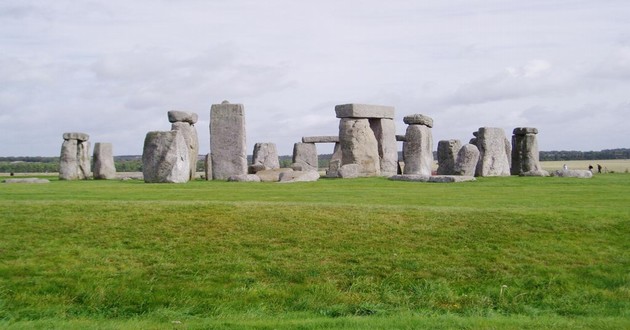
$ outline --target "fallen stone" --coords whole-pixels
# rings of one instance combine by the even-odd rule
[[[233,175],[229,177],[228,177],[227,181],[230,182],[261,182],[261,178],[254,174],[241,174],[239,175]]]
[[[49,183],[51,182],[47,179],[33,178],[16,178],[12,179],[6,179],[2,181],[3,183],[12,184],[16,183],[18,184],[22,183],[29,184],[36,184]]]
[[[144,181],[148,183],[184,183],[190,180],[189,152],[187,144],[181,132],[176,130],[171,131],[154,131],[147,133],[144,144],[142,159],[143,165],[143,173]]]
[[[441,183],[450,183],[472,181],[476,181],[475,177],[471,176],[444,175],[431,176],[425,175],[417,175],[396,175],[389,178],[389,180],[398,181],[422,182]]]
[[[552,171],[552,176],[561,177],[586,178],[592,178],[593,175],[591,171],[587,170],[557,170],[553,172]]]
[[[414,114],[403,117],[403,121],[404,123],[410,125],[422,125],[431,128],[433,127],[433,120],[432,118],[422,114]]]
[[[311,182],[316,181],[321,177],[317,171],[309,170],[305,171],[282,172],[279,178],[279,182],[283,183],[298,182]]]
[[[265,170],[265,166],[262,164],[253,164],[248,166],[248,174],[255,174],[258,172]]]
[[[548,171],[544,170],[535,170],[537,171],[533,171],[523,172],[519,173],[519,176],[538,176],[545,177],[550,176],[550,173]]]
[[[193,125],[194,124],[198,121],[198,117],[197,113],[191,112],[180,111],[172,110],[173,111],[168,111],[168,119],[170,123],[183,122]]]
[[[260,179],[260,181],[265,182],[276,182],[280,181],[280,176],[281,178],[282,173],[289,173],[293,172],[293,169],[289,168],[280,168],[276,169],[268,169],[256,172],[256,174]]]
[[[395,111],[394,107],[388,106],[375,105],[359,104],[345,104],[341,105],[335,105],[336,118],[385,118],[394,119]]]

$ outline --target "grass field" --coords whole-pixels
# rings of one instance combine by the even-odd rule
[[[312,184],[240,183],[194,181],[187,184],[146,184],[138,180],[65,182],[54,180],[48,184],[0,184],[0,327],[17,329],[48,328],[146,329],[243,328],[271,329],[510,328],[611,329],[630,328],[630,174],[610,173],[587,179],[559,178],[480,178],[475,182],[444,184],[395,182],[380,178],[341,180],[323,179]]]

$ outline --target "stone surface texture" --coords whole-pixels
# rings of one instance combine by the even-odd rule
[[[476,171],[477,164],[479,160],[479,151],[476,145],[470,144],[466,144],[460,148],[457,154],[456,161],[454,167],[454,174],[462,176],[474,176]]]
[[[188,158],[189,162],[189,180],[194,179],[196,174],[197,168],[197,164],[199,152],[199,144],[197,131],[194,125],[193,125],[188,122],[178,121],[171,124],[171,130],[176,130],[181,132],[184,139],[186,143],[189,154]]]
[[[341,149],[342,165],[353,164],[359,165],[359,176],[376,176],[380,175],[380,159],[378,149],[378,143],[372,130],[368,119],[342,118],[339,125],[339,136]]]
[[[422,114],[414,114],[403,117],[403,121],[404,123],[410,125],[422,125],[431,128],[433,127],[433,120],[432,118]]]
[[[522,175],[528,172],[527,176],[535,176],[539,174],[538,176],[546,176],[546,171],[543,171],[539,161],[539,152],[537,140],[537,129],[528,127],[520,127],[514,129],[512,139],[511,170],[511,174],[516,175]]]
[[[254,146],[253,153],[252,164],[258,164],[262,165],[266,169],[276,169],[280,168],[279,159],[276,144],[274,143],[256,143]]]
[[[552,176],[561,177],[583,178],[592,178],[593,175],[591,171],[587,170],[557,170],[553,172],[552,171]]]
[[[404,174],[432,175],[433,155],[433,141],[431,128],[424,125],[408,125],[406,132],[406,140],[403,144]]]
[[[318,157],[316,145],[313,143],[295,143],[293,150],[292,163],[295,165],[300,165],[303,170],[318,170]]]
[[[246,133],[245,124],[245,116],[243,104],[237,104],[223,103],[212,105],[210,119],[210,143],[212,159],[213,179],[224,180],[234,175],[247,174],[247,169]]]
[[[461,149],[461,144],[460,140],[453,139],[451,140],[439,140],[438,145],[437,152],[438,164],[437,175],[455,175],[455,164],[459,150]]]
[[[380,162],[380,175],[385,176],[395,175],[397,170],[398,152],[398,148],[396,140],[396,133],[395,124],[392,119],[368,119],[372,130],[377,141],[378,151]]]
[[[302,137],[302,142],[305,143],[338,143],[339,141],[339,137],[337,136],[312,136],[308,137]]]
[[[477,163],[476,176],[486,177],[487,176],[510,176],[511,144],[507,138],[502,128],[482,127],[478,130],[477,145],[479,152],[479,162]]]
[[[395,114],[395,107],[378,105],[356,104],[344,104],[342,105],[336,105],[335,108],[336,118],[384,118],[393,119]]]
[[[227,181],[230,182],[261,182],[261,179],[255,174],[240,174],[238,175],[233,175],[229,177],[228,177]]]
[[[89,139],[89,135],[85,133],[77,132],[70,132],[66,133],[63,133],[63,139],[65,140],[69,140],[88,141]]]
[[[458,182],[475,181],[474,176],[467,176],[445,175],[439,175],[433,176],[414,174],[409,175],[398,175],[392,176],[388,179],[395,181],[425,182],[440,183],[451,183]]]
[[[361,176],[361,167],[357,164],[345,164],[340,167],[338,171],[338,177],[343,178],[356,178],[360,176]]]
[[[204,158],[204,168],[205,180],[211,180],[212,178],[212,162],[211,155],[209,152]]]
[[[63,136],[64,141],[61,148],[60,157],[59,180],[74,180],[89,179],[91,175],[91,164],[89,152],[90,148],[89,135],[82,133],[64,133]]]
[[[285,172],[281,173],[279,178],[279,182],[283,183],[298,182],[310,182],[317,181],[320,177],[319,172],[312,170],[307,170],[305,171],[301,171]]]
[[[180,111],[172,110],[173,111],[168,111],[167,115],[168,115],[169,122],[173,123],[178,122],[185,122],[189,124],[193,125],[198,121],[198,117],[197,113],[191,112]]]
[[[176,130],[170,131],[156,131],[148,132],[145,138],[142,158],[143,164],[143,171],[144,181],[148,183],[184,183],[190,181],[190,176],[189,153],[188,146],[181,132]]]
[[[268,169],[260,171],[259,170],[256,174],[260,179],[263,182],[276,182],[280,181],[280,176],[284,173],[293,172],[293,169],[289,168],[279,168],[275,169]]]
[[[3,183],[12,184],[17,183],[36,184],[49,183],[51,182],[47,179],[33,178],[15,178],[11,179],[6,179],[2,180]]]
[[[111,143],[100,143],[96,142],[94,146],[93,157],[94,166],[93,167],[93,173],[94,179],[116,179],[116,171],[114,159],[113,154],[113,148]]]

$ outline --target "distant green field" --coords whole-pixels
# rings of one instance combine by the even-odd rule
[[[48,184],[0,184],[0,328],[192,329],[197,328],[315,329],[466,328],[561,329],[630,328],[630,175],[616,171],[588,179],[527,177],[481,178],[474,182],[447,184],[396,182],[381,178],[325,179],[311,183],[239,183],[195,181],[187,184],[146,184],[141,181],[53,181]]]

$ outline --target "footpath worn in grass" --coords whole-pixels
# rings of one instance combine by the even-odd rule
[[[186,184],[145,184],[139,181],[115,181],[55,182],[39,185],[1,184],[0,193],[0,326],[15,328],[308,328],[481,328],[630,328],[630,174],[607,174],[588,179],[554,178],[481,178],[474,182],[447,184],[395,182],[380,178],[337,180],[292,184],[207,182],[197,181]]]

